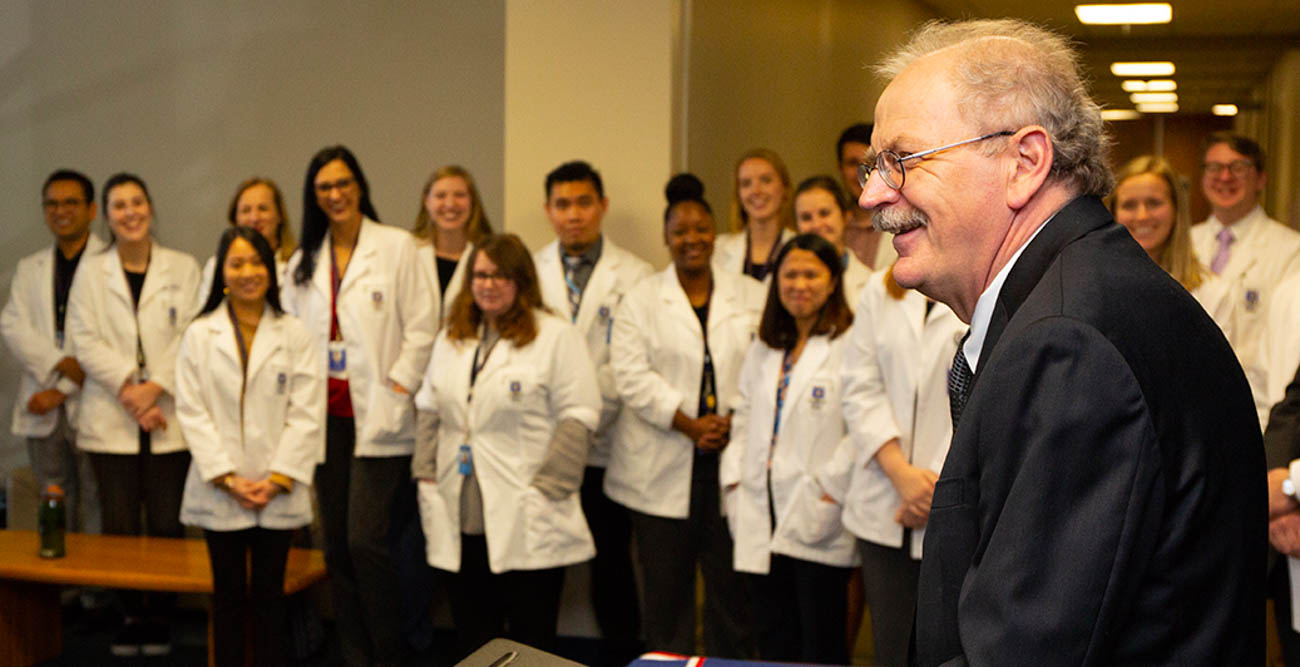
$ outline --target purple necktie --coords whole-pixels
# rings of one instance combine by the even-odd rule
[[[1219,244],[1210,266],[1211,271],[1216,274],[1221,274],[1228,262],[1229,257],[1230,247],[1235,239],[1230,228],[1224,227],[1217,235]]]

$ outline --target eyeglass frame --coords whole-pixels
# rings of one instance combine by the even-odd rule
[[[1216,177],[1226,170],[1234,177],[1241,178],[1249,174],[1251,170],[1258,170],[1258,168],[1252,160],[1246,159],[1239,159],[1227,163],[1217,162],[1206,162],[1202,164],[1202,171],[1207,175],[1211,177]]]
[[[858,183],[864,190],[873,170],[882,170],[882,179],[886,185],[895,190],[901,190],[905,183],[906,171],[903,162],[909,160],[925,158],[946,150],[996,137],[1014,135],[1016,131],[1004,130],[961,141],[903,156],[892,150],[882,151],[875,156],[874,164],[870,162],[863,162],[859,164],[857,169]],[[885,156],[892,156],[898,167],[899,178],[896,186],[887,174],[893,170],[885,168],[883,161],[889,158]]]

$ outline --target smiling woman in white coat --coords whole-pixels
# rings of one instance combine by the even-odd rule
[[[346,665],[398,663],[411,651],[403,629],[425,627],[430,603],[422,586],[403,581],[420,576],[423,569],[414,486],[409,479],[410,457],[414,447],[414,407],[412,397],[426,369],[437,323],[433,294],[408,231],[377,223],[365,177],[354,155],[343,146],[324,147],[311,159],[304,184],[302,243],[289,264],[290,279],[280,294],[285,310],[298,317],[312,334],[327,370],[326,452],[315,479],[342,653]]]
[[[857,258],[856,254],[846,248],[844,240],[846,225],[853,204],[847,197],[838,182],[830,176],[820,175],[806,179],[795,189],[794,204],[796,225],[799,232],[817,234],[832,244],[841,259],[843,270],[842,280],[844,297],[850,309],[856,308],[858,295],[871,276],[871,269]]]
[[[282,192],[273,180],[263,177],[252,177],[239,184],[230,202],[227,212],[227,219],[230,226],[241,226],[252,227],[261,233],[273,250],[275,260],[274,267],[278,284],[283,286],[286,277],[288,262],[296,248],[296,242],[284,204]],[[203,266],[201,286],[203,290],[208,290],[213,282],[217,258],[211,256]]]
[[[891,269],[875,273],[861,294],[856,318],[847,338],[843,368],[843,411],[855,444],[856,457],[844,502],[843,523],[858,539],[867,604],[870,609],[876,663],[883,665],[906,665],[918,581],[922,544],[934,485],[947,454],[952,431],[947,389],[948,370],[966,326],[943,304],[931,301],[915,290],[906,290],[893,281]]]
[[[416,401],[421,413],[421,437],[411,471],[420,482],[420,510],[428,541],[428,564],[447,572],[452,615],[462,658],[492,638],[503,635],[532,646],[553,650],[565,566],[591,559],[596,551],[577,496],[591,437],[602,407],[593,367],[579,332],[568,322],[545,309],[529,252],[514,234],[488,238],[471,252],[472,275],[454,302],[447,325],[438,337],[432,360]]]
[[[855,559],[854,540],[841,524],[840,509],[852,462],[852,446],[840,408],[840,373],[843,336],[854,319],[843,295],[841,254],[830,242],[814,234],[798,234],[776,255],[775,272],[756,340],[750,347],[740,374],[733,423],[734,440],[724,453],[720,481],[724,491],[724,504],[735,543],[734,560],[736,571],[750,573],[755,637],[761,661],[845,664],[849,661],[844,633],[847,604],[847,585]]]
[[[610,352],[615,387],[624,404],[615,424],[604,487],[607,496],[630,510],[638,560],[644,577],[644,629],[648,649],[690,654],[695,652],[695,571],[698,562],[705,580],[704,643],[709,656],[744,658],[752,656],[748,601],[743,580],[732,568],[733,545],[719,507],[719,455],[730,439],[730,415],[722,413],[732,402],[742,359],[754,333],[762,296],[758,281],[710,268],[715,224],[698,178],[682,173],[668,182],[664,233],[672,264],[662,272],[648,277],[626,294],[615,315]]]
[[[474,246],[493,232],[473,178],[467,170],[457,165],[447,165],[438,168],[431,174],[422,191],[419,207],[412,233],[416,240],[421,262],[433,287],[439,323],[444,321],[448,313],[451,300],[460,292],[468,271],[468,258]]]
[[[161,246],[150,239],[154,209],[143,180],[131,174],[116,174],[107,181],[101,198],[113,241],[108,249],[84,258],[69,294],[67,331],[86,376],[77,423],[78,447],[89,454],[99,487],[104,533],[180,537],[179,505],[189,457],[174,411],[175,358],[182,332],[197,309],[199,268],[193,257]],[[175,596],[152,596],[148,604],[139,593],[122,593],[126,624],[110,646],[116,655],[161,654],[170,650],[170,638],[164,622]],[[141,508],[147,517],[142,531]]]
[[[792,182],[784,162],[774,151],[759,148],[745,152],[736,163],[733,200],[730,215],[730,232],[718,236],[712,258],[713,267],[716,272],[745,275],[764,284],[772,268],[772,261],[783,243],[793,236],[792,193]]]
[[[177,416],[193,457],[181,507],[181,522],[203,528],[213,572],[212,635],[215,665],[284,665],[285,598],[283,593],[285,564],[294,530],[311,522],[310,486],[315,465],[323,450],[325,381],[320,353],[303,324],[281,310],[272,248],[258,231],[236,226],[223,233],[216,257],[220,269],[203,309],[184,334],[177,360]],[[251,640],[245,642],[244,625],[250,617]]]

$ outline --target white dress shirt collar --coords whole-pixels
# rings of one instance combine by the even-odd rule
[[[1051,219],[1051,217],[1035,230],[1029,239],[1015,252],[1007,263],[998,273],[979,298],[972,316],[970,330],[962,349],[972,373],[977,371],[981,351],[985,340],[996,303],[1005,280],[1021,255]]]

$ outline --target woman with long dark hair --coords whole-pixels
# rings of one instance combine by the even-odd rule
[[[154,205],[142,178],[121,172],[105,182],[102,204],[112,240],[108,249],[83,259],[69,295],[67,330],[86,376],[77,423],[77,446],[88,453],[98,482],[104,534],[182,537],[179,509],[189,457],[174,411],[176,353],[182,333],[197,309],[200,270],[191,256],[161,246],[153,240]],[[169,619],[175,595],[149,595],[125,591],[120,594],[125,611],[125,625],[109,647],[116,656],[162,655],[170,652]]]
[[[284,640],[286,605],[283,589],[286,560],[294,530],[312,522],[310,491],[314,469],[324,446],[324,370],[319,351],[303,324],[280,308],[274,253],[263,235],[253,227],[235,226],[223,232],[216,255],[217,272],[202,310],[183,336],[177,361],[177,416],[193,457],[181,505],[181,522],[203,528],[213,571],[212,638],[216,665],[285,665]]]
[[[414,487],[409,478],[410,459],[414,446],[414,408],[412,399],[427,366],[436,326],[434,301],[409,232],[378,223],[366,179],[355,156],[344,146],[324,147],[311,159],[304,182],[301,245],[288,266],[292,279],[282,291],[284,309],[298,317],[312,333],[327,369],[326,457],[316,471],[315,480],[340,641],[346,665],[398,663],[409,650],[405,636],[407,615],[421,612],[402,603],[407,589],[399,580],[398,569],[408,561],[418,563],[418,545],[397,538],[419,528]]]

